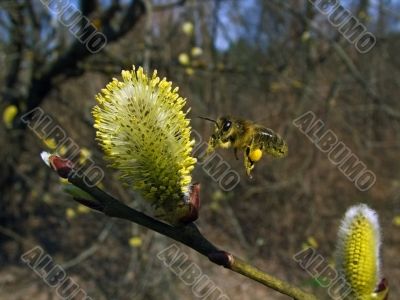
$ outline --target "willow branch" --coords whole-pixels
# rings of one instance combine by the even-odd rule
[[[220,249],[203,236],[196,225],[192,223],[180,226],[172,226],[162,222],[138,211],[126,205],[94,185],[90,184],[90,180],[83,174],[79,173],[72,169],[72,162],[57,158],[57,162],[50,164],[61,177],[67,178],[70,183],[83,190],[93,197],[92,199],[73,198],[78,202],[111,217],[128,220],[148,228],[183,244],[189,247],[208,258],[211,262],[229,269],[245,276],[294,299],[299,300],[318,300],[315,296],[300,289],[290,284],[264,272],[226,251]]]

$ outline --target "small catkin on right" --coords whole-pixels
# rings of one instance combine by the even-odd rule
[[[381,239],[378,218],[377,214],[365,204],[359,204],[348,209],[342,222],[338,233],[337,254],[336,253],[338,271],[343,275],[347,282],[351,287],[351,293],[347,299],[360,300],[372,300],[374,292],[380,279],[380,249]]]

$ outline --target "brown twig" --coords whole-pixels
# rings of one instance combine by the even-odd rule
[[[67,178],[70,183],[90,194],[94,198],[90,199],[73,198],[78,202],[103,213],[108,216],[128,220],[143,226],[182,243],[208,258],[212,262],[222,266],[245,276],[292,298],[298,300],[316,300],[317,298],[312,294],[306,292],[290,284],[264,272],[226,251],[220,249],[205,238],[194,223],[180,226],[172,226],[162,222],[129,207],[105,192],[93,184],[90,184],[90,180],[84,175],[73,170],[71,162],[58,157],[52,156],[49,160],[52,167],[62,177]]]

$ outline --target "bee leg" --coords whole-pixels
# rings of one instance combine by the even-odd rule
[[[215,138],[211,137],[210,138],[208,142],[208,146],[206,152],[207,157],[210,154],[215,151],[216,145]]]
[[[214,147],[209,144],[207,148],[206,153],[207,156],[213,152],[214,151]]]
[[[254,167],[254,163],[250,158],[249,156],[250,152],[250,147],[247,147],[245,152],[244,150],[244,164],[246,171],[247,174],[250,179],[252,178],[251,171],[252,171]]]
[[[234,148],[234,153],[236,160],[239,160],[237,153],[237,148]]]

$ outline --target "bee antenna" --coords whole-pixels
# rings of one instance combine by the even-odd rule
[[[210,118],[199,116],[195,116],[198,118],[209,121],[215,123],[218,128],[219,128],[219,126],[216,120],[214,120]]]

